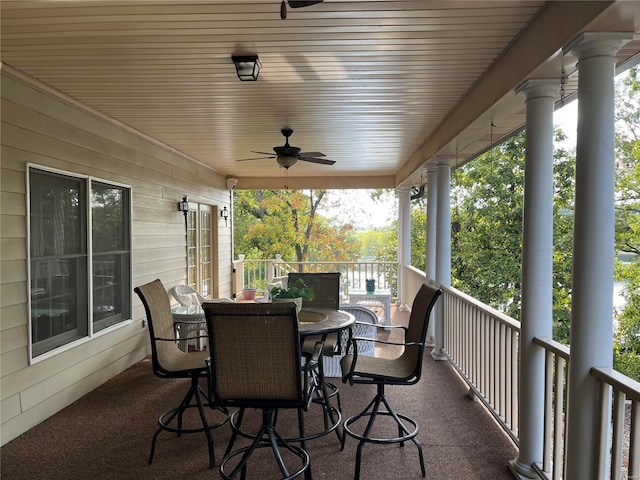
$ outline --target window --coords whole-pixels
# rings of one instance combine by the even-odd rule
[[[131,318],[130,189],[94,180],[31,167],[29,171],[30,245],[30,338],[33,358],[80,339],[91,336],[110,326]]]
[[[212,253],[213,249],[212,220],[212,207],[208,205],[190,203],[190,209],[187,216],[187,248],[188,254],[187,283],[198,291],[205,297],[213,295],[213,262]]]

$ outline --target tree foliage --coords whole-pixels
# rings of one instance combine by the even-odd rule
[[[453,173],[452,204],[452,284],[474,297],[516,319],[520,319],[521,298],[522,230],[524,199],[524,175],[525,133],[521,132]],[[554,254],[553,306],[554,338],[568,342],[570,312],[571,258],[573,231],[573,203],[575,158],[563,149],[556,149],[554,156]],[[565,137],[559,129],[555,134],[558,142]]]
[[[615,345],[614,367],[621,372],[640,381],[640,263],[637,258],[640,251],[640,179],[640,83],[637,77],[637,69],[632,69],[626,77],[617,85],[615,150],[616,155],[616,247],[618,254],[615,269],[615,279],[625,285],[622,292],[625,302],[623,308],[616,312]]]
[[[249,258],[275,258],[275,254],[281,254],[284,260],[303,262],[332,259],[338,261],[353,260],[359,257],[360,243],[354,233],[351,224],[332,226],[329,220],[317,213],[326,195],[326,190],[279,190],[255,190],[253,191],[237,191],[234,203],[235,233],[235,252],[244,254]]]

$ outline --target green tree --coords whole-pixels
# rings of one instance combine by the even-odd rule
[[[621,310],[616,313],[616,321],[614,351],[614,367],[621,372],[640,381],[640,263],[637,258],[640,250],[640,174],[640,83],[637,77],[637,68],[633,68],[617,85],[615,150],[616,155],[616,247],[618,254],[615,269],[615,279],[624,284],[623,295],[625,302]]]
[[[520,320],[521,286],[522,220],[524,196],[524,161],[525,133],[521,132],[453,173],[452,204],[452,284],[456,287],[516,319]],[[568,343],[570,311],[571,259],[573,231],[573,202],[575,158],[564,149],[556,149],[554,156],[554,261],[553,299],[554,338]],[[557,144],[565,137],[559,129],[556,133]]]
[[[330,259],[340,261],[357,259],[361,246],[350,224],[334,226],[325,218],[317,213],[326,195],[326,190],[311,190],[307,191],[295,190],[256,190],[254,191],[236,191],[234,216],[235,220],[234,229],[236,252],[245,254],[248,258],[274,258],[276,254],[281,254],[283,259],[297,262],[325,260]]]

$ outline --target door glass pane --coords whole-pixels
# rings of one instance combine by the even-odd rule
[[[212,294],[212,283],[211,272],[212,268],[211,261],[211,211],[201,211],[200,234],[200,260],[201,286],[202,294],[206,297]]]

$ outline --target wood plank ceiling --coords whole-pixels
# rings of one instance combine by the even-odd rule
[[[534,72],[560,79],[562,45],[588,25],[591,29],[618,8],[615,27],[638,32],[639,2],[586,2],[415,0],[381,1],[328,0],[313,6],[288,10],[288,19],[280,20],[280,0],[98,1],[55,0],[35,2],[2,0],[1,55],[2,62],[210,166],[222,174],[240,178],[238,187],[281,186],[285,172],[271,159],[241,162],[235,160],[260,156],[251,151],[268,152],[285,142],[279,130],[287,126],[295,131],[289,142],[305,151],[321,151],[337,163],[333,167],[299,162],[288,171],[292,186],[334,186],[393,187],[403,182],[418,183],[421,166],[437,154],[457,152],[461,159],[470,158],[488,145],[491,121],[496,125],[490,136],[495,140],[519,127],[524,119],[522,101],[512,89]],[[258,54],[262,67],[258,82],[239,82],[230,58],[232,54]],[[638,54],[638,42],[632,42],[620,56],[621,63]]]

